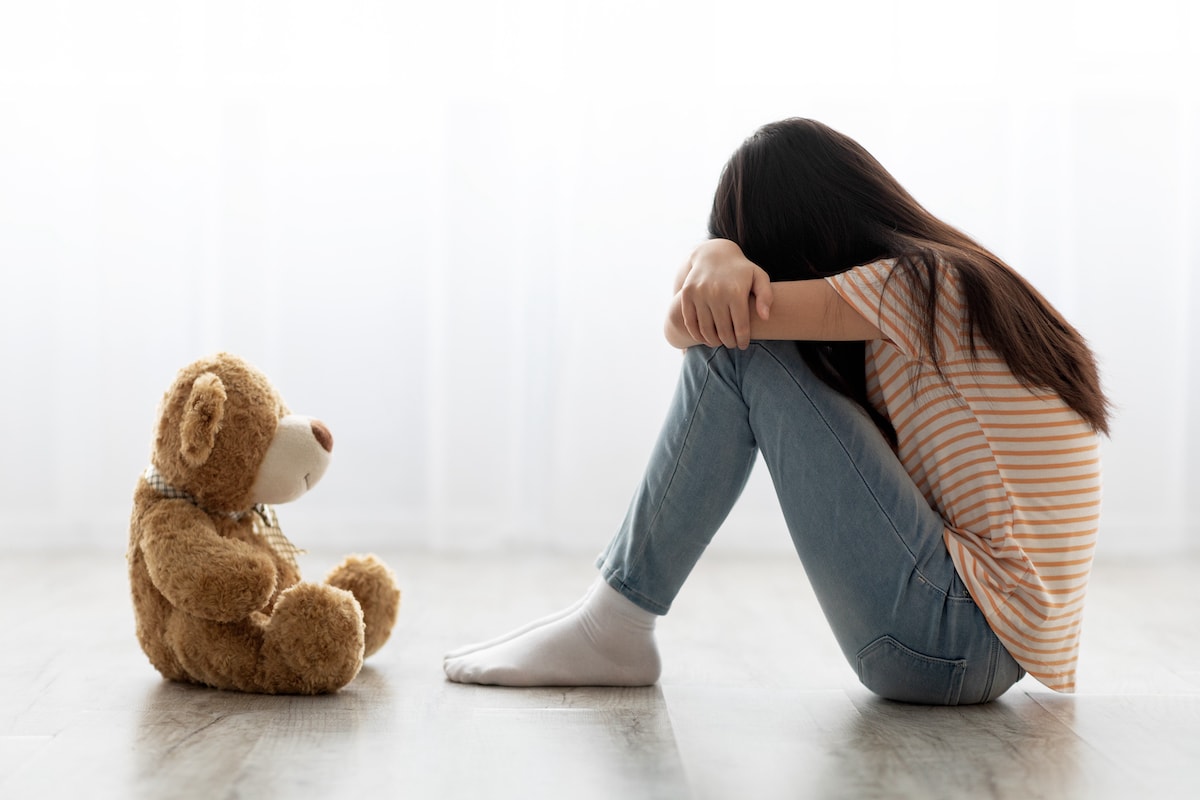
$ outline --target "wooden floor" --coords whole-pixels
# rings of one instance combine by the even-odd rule
[[[1091,594],[1079,695],[1057,696],[1027,678],[994,705],[956,709],[915,707],[879,701],[861,689],[840,657],[794,559],[709,557],[702,564],[659,629],[666,670],[658,687],[634,690],[518,690],[459,686],[443,681],[439,656],[449,647],[491,635],[572,601],[593,577],[588,557],[440,557],[385,553],[406,591],[396,635],[348,689],[334,696],[311,698],[247,696],[161,682],[135,645],[122,555],[58,556],[0,554],[0,611],[7,640],[0,653],[0,797],[174,798],[700,798],[1192,798],[1200,796],[1200,604],[1193,589],[1200,561],[1098,566]],[[304,556],[306,573],[322,575],[335,559]]]

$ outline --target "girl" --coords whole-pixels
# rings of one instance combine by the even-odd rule
[[[759,452],[769,469],[793,542],[842,651],[866,687],[884,698],[928,704],[976,704],[997,698],[1027,672],[1056,691],[1073,691],[1083,602],[1098,527],[1100,494],[1098,434],[1108,432],[1108,409],[1093,357],[1082,337],[1041,295],[994,254],[924,209],[859,144],[815,121],[793,118],[762,127],[735,152],[722,173],[709,221],[711,239],[694,252],[678,275],[665,330],[669,343],[687,351],[673,404],[622,527],[597,563],[601,576],[575,605],[495,640],[449,653],[444,670],[452,681],[508,685],[646,685],[658,680],[661,665],[652,632],[741,492]]]

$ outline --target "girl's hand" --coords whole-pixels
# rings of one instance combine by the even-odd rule
[[[688,334],[694,339],[710,347],[747,348],[750,342],[750,304],[753,299],[756,314],[764,321],[768,319],[773,297],[771,282],[766,272],[746,258],[737,244],[729,240],[712,239],[699,246],[681,271],[677,281],[682,320]]]

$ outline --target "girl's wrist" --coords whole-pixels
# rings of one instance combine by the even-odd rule
[[[741,249],[735,242],[725,239],[710,239],[699,246],[693,255],[691,262],[693,267],[703,263],[710,268],[719,268],[745,258]]]

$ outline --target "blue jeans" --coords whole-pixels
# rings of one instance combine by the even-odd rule
[[[962,583],[943,542],[944,520],[930,507],[885,440],[861,408],[816,378],[791,342],[755,342],[745,351],[696,346],[687,351],[670,411],[622,527],[596,563],[607,583],[644,610],[664,615],[692,569],[740,495],[760,451],[770,472],[793,542],[824,613],[843,652],[865,686],[885,699],[947,706],[991,701],[1025,674],[997,638]]]

